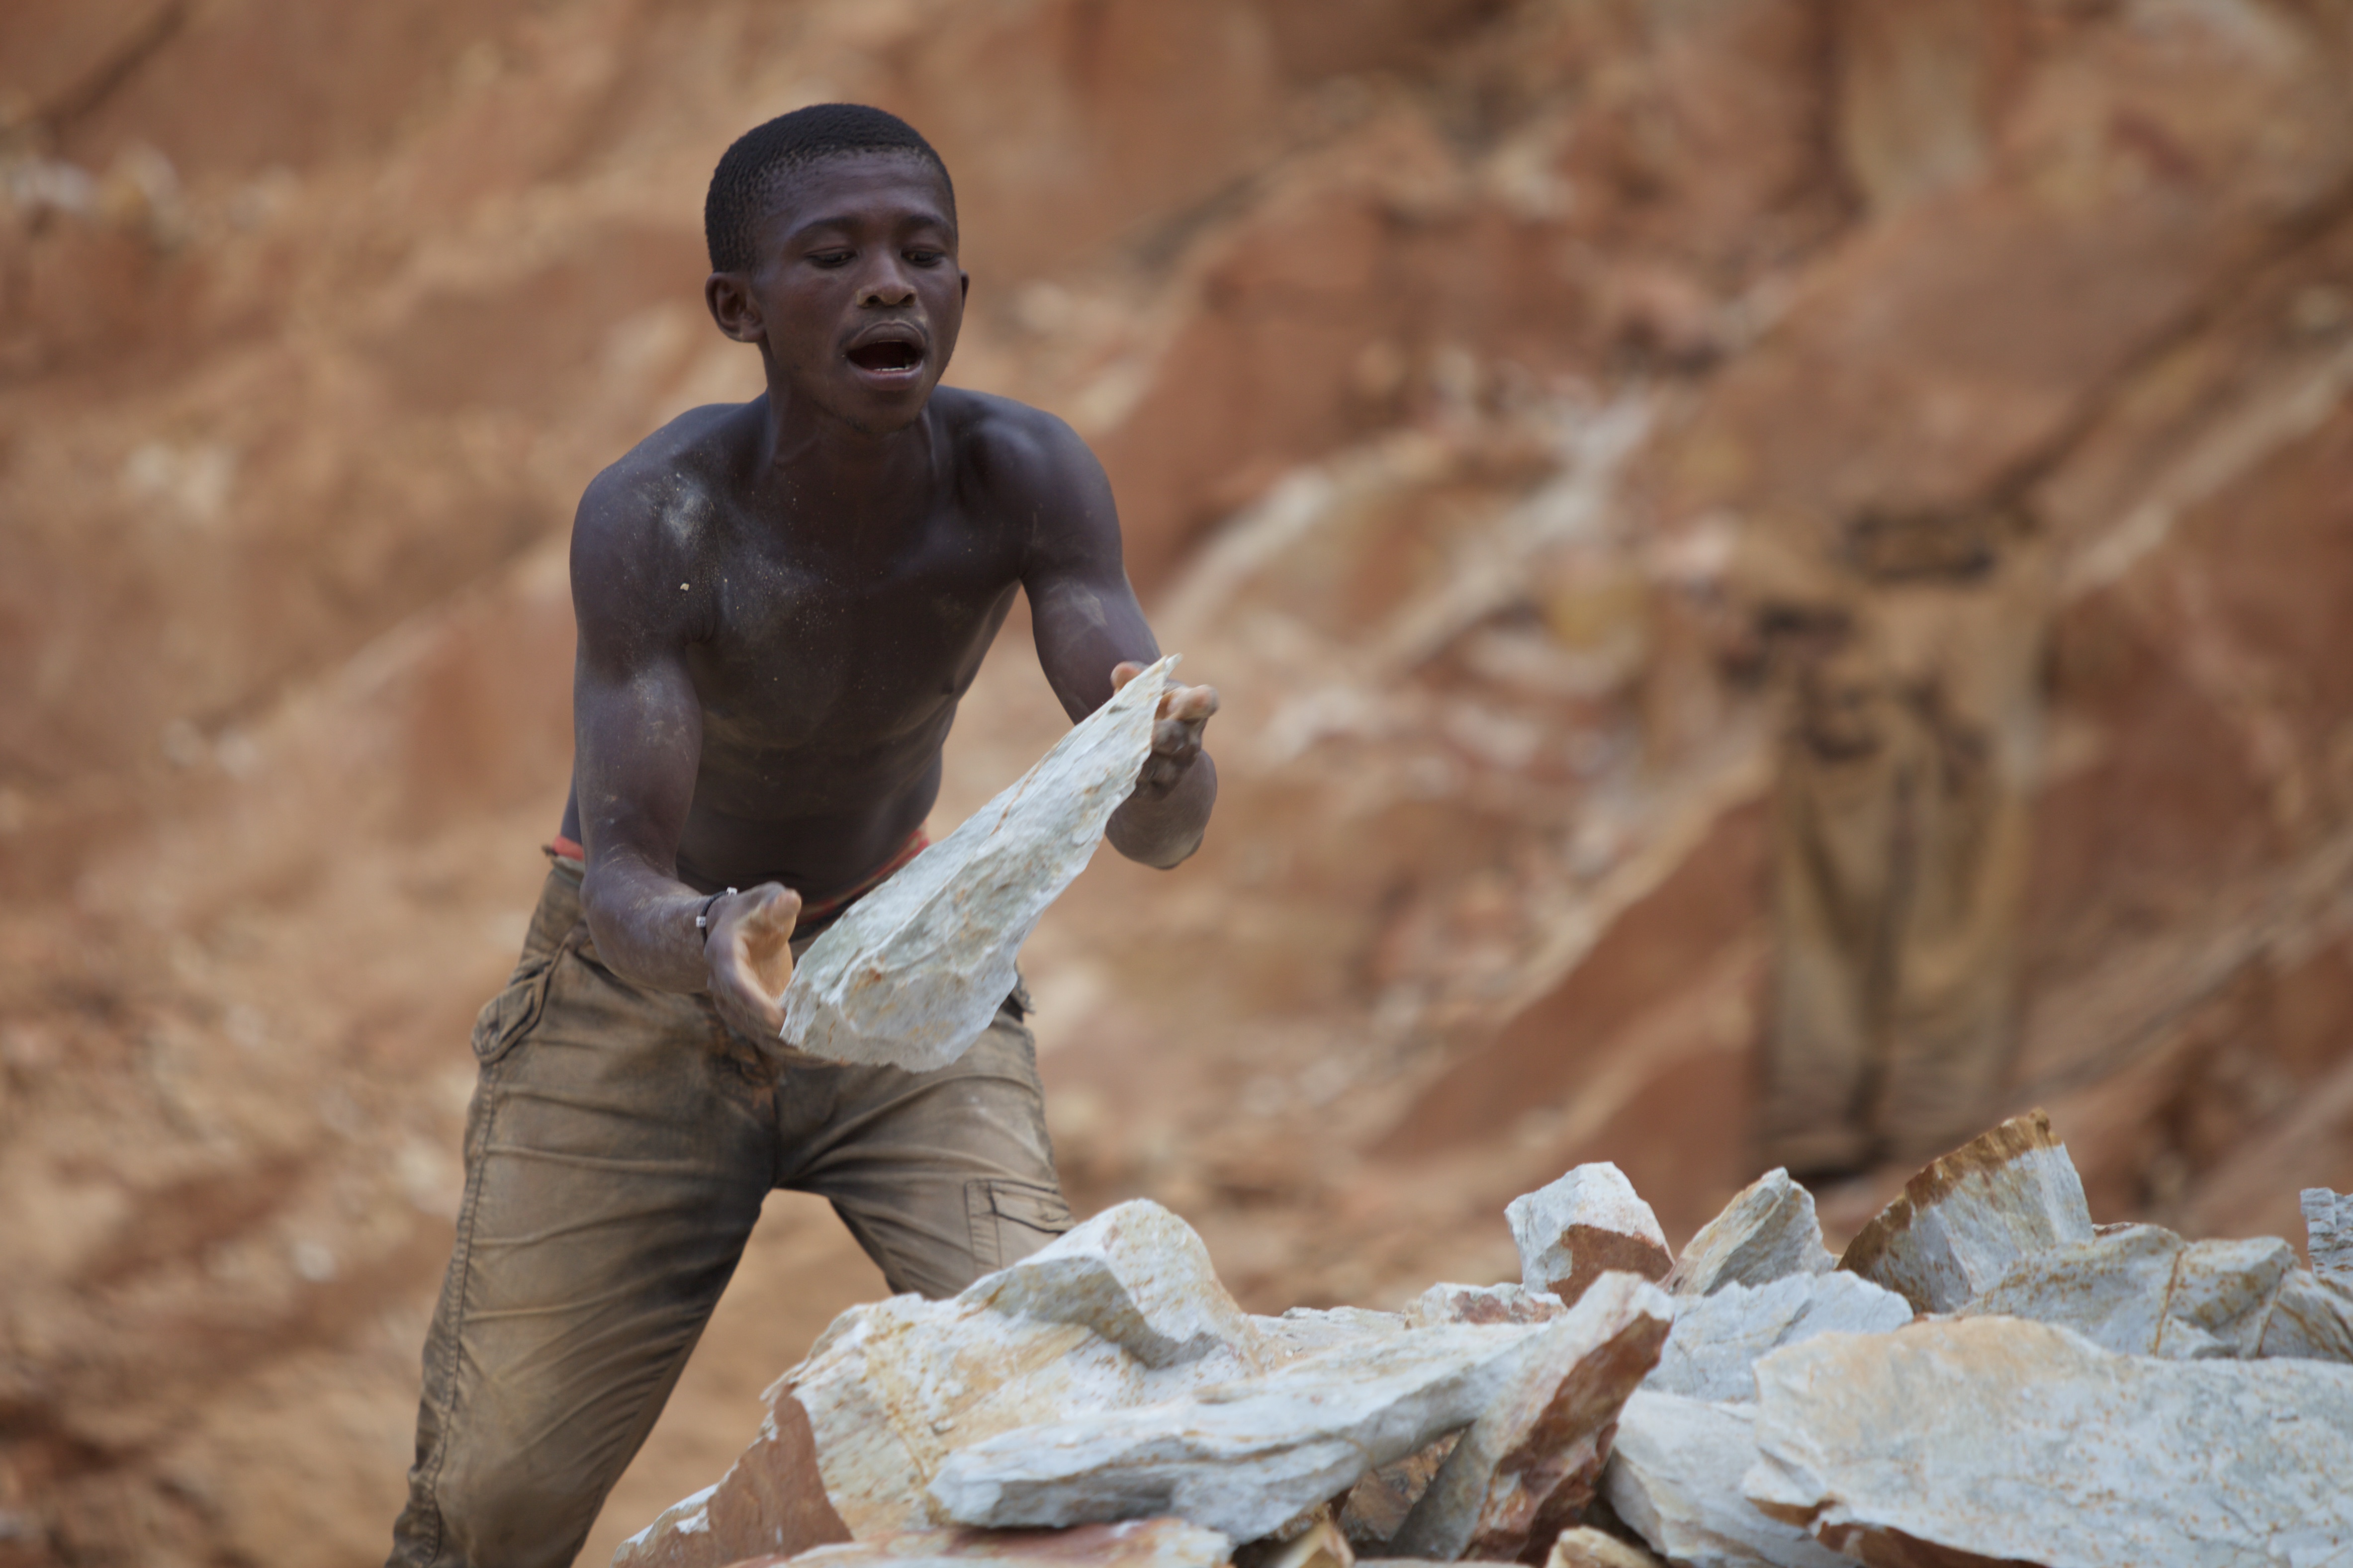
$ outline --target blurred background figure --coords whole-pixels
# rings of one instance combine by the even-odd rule
[[[1820,1188],[1831,1230],[1851,1231],[1927,1155],[2000,1113],[2046,1104],[2105,1219],[2298,1237],[2295,1190],[2353,1176],[2353,8],[2331,0],[20,0],[0,10],[0,1564],[373,1563],[406,1464],[420,1340],[452,1234],[472,1012],[512,959],[571,762],[568,520],[590,474],[680,410],[757,391],[758,363],[704,316],[699,205],[713,158],[745,124],[818,100],[871,101],[913,122],[955,168],[972,300],[950,378],[1063,416],[1103,458],[1121,502],[1130,573],[1164,644],[1222,692],[1219,812],[1202,853],[1157,886],[1103,856],[1024,952],[1058,1162],[1081,1212],[1141,1193],[1182,1211],[1247,1305],[1395,1304],[1431,1280],[1512,1274],[1502,1203],[1586,1159],[1619,1162],[1677,1241],[1770,1163],[1852,1173]],[[584,1561],[723,1471],[757,1419],[757,1395],[839,1310],[883,1288],[830,1216],[781,1196]],[[1018,610],[965,703],[934,833],[1011,780],[1064,728]]]

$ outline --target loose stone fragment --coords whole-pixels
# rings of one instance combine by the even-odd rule
[[[1568,1310],[1560,1297],[1519,1284],[1504,1283],[1489,1286],[1442,1284],[1432,1286],[1408,1308],[1403,1320],[1413,1327],[1425,1327],[1453,1323],[1539,1323],[1559,1317]]]
[[[2263,1334],[2259,1354],[2265,1358],[2320,1360],[2353,1363],[2353,1290],[2321,1280],[2310,1269],[2292,1269],[2283,1282]]]
[[[1389,1544],[1398,1553],[1449,1560],[1467,1555],[1503,1560],[1518,1558],[1531,1544],[1573,1522],[1590,1500],[1619,1408],[1655,1364],[1673,1316],[1672,1301],[1662,1291],[1631,1275],[1611,1272],[1595,1282],[1567,1314],[1548,1323],[1532,1339],[1501,1395],[1461,1436],[1439,1474]]]
[[[1697,1568],[1746,1568],[1761,1563],[1781,1568],[1849,1568],[1844,1560],[1812,1540],[1802,1528],[1766,1515],[1742,1495],[1743,1479],[1758,1457],[1754,1436],[1755,1405],[1709,1403],[1644,1388],[1630,1399],[1621,1415],[1603,1485],[1611,1507],[1622,1521],[1670,1561]]]
[[[1868,1563],[1936,1564],[2021,1561],[2061,1568],[2223,1568],[2227,1565],[2345,1563],[2353,1546],[2353,1368],[2296,1361],[2171,1361],[2114,1354],[2062,1328],[2007,1317],[1922,1322],[1892,1336],[1823,1336],[1769,1354],[1756,1368],[1760,1401],[1755,1429],[1760,1457],[1743,1489],[1764,1511],[1810,1529],[1824,1544]]]
[[[1350,1489],[1338,1520],[1345,1534],[1358,1552],[1384,1552],[1439,1473],[1461,1435],[1450,1432],[1415,1453],[1373,1469]]]
[[[1790,1275],[1755,1289],[1729,1284],[1710,1296],[1678,1299],[1673,1328],[1657,1368],[1644,1380],[1646,1388],[1706,1401],[1753,1402],[1756,1396],[1752,1368],[1756,1361],[1777,1347],[1829,1331],[1873,1333],[1891,1331],[1914,1321],[1913,1307],[1901,1297],[1854,1275],[1834,1272],[1820,1275]]]
[[[1835,1267],[1836,1259],[1825,1247],[1812,1194],[1778,1167],[1749,1185],[1694,1237],[1662,1282],[1672,1295],[1703,1297],[1728,1284],[1762,1285],[1792,1274],[1820,1274]]]
[[[1660,1560],[1644,1551],[1596,1529],[1582,1526],[1564,1531],[1556,1541],[1543,1568],[1664,1568]]]
[[[2278,1238],[2189,1242],[2158,1226],[2133,1225],[2111,1227],[2091,1240],[2057,1247],[2018,1259],[1999,1281],[1959,1310],[1960,1316],[2008,1315],[2065,1327],[2112,1352],[2185,1360],[2221,1357],[2245,1359],[2258,1356],[2281,1292],[2294,1267],[2294,1249]]]
[[[1466,1426],[1500,1398],[1535,1329],[1517,1326],[1462,1326],[1417,1331],[1341,1346],[1258,1376],[1206,1388],[1190,1396],[1139,1408],[1116,1409],[1008,1431],[948,1455],[930,1486],[931,1499],[948,1519],[975,1525],[1050,1525],[1173,1513],[1246,1541],[1262,1538],[1355,1483],[1369,1470],[1421,1449],[1442,1433]]]
[[[954,1062],[983,1032],[1016,983],[1015,956],[1040,915],[1091,859],[1111,814],[1128,797],[1149,750],[1158,703],[1176,658],[1171,655],[1152,665],[1073,728],[1024,776],[856,905],[803,953],[786,992],[784,1037],[800,1049],[828,1059],[931,1070]]]
[[[997,1564],[1004,1568],[1219,1568],[1229,1556],[1229,1542],[1220,1534],[1176,1519],[1162,1518],[1080,1526],[1062,1531],[981,1531],[962,1529],[892,1533],[853,1543],[820,1547],[791,1560],[804,1568],[931,1568],[934,1565]],[[777,1556],[740,1568],[779,1568],[787,1560]]]
[[[2043,1111],[2038,1110],[2002,1124],[1923,1169],[1907,1183],[1903,1194],[1855,1236],[1838,1266],[1896,1291],[1923,1311],[1952,1312],[2000,1279],[2019,1258],[2048,1247],[2092,1239],[2093,1230],[2079,1177]]]
[[[1326,1510],[1321,1511],[1307,1528],[1288,1540],[1257,1543],[1236,1554],[1236,1568],[1353,1568],[1356,1561],[1352,1546]]]
[[[718,1568],[763,1552],[789,1556],[824,1544],[849,1541],[851,1532],[829,1502],[818,1469],[814,1439],[806,1410],[788,1390],[771,1388],[769,1411],[757,1436],[718,1483],[672,1506],[616,1551],[611,1568]]]
[[[1673,1261],[1655,1216],[1616,1164],[1604,1162],[1579,1165],[1548,1186],[1513,1200],[1505,1213],[1523,1263],[1523,1283],[1530,1291],[1546,1291],[1571,1304],[1603,1272],[1616,1269],[1655,1280],[1666,1276]]]
[[[2307,1249],[2312,1273],[2324,1281],[2353,1291],[2353,1194],[2339,1194],[2327,1188],[2311,1188],[2301,1191],[2300,1205],[2307,1229]]]

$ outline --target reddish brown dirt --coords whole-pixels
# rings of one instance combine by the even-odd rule
[[[553,0],[333,8],[281,0],[26,0],[0,22],[0,1564],[354,1564],[379,1560],[402,1485],[420,1337],[451,1232],[471,1013],[511,963],[569,765],[565,527],[582,483],[660,419],[757,384],[699,311],[699,198],[715,153],[759,117],[827,95],[885,103],[934,135],[956,174],[976,290],[955,378],[1057,409],[1104,455],[1163,640],[1227,696],[1213,734],[1227,792],[1203,855],[1171,876],[1099,863],[1041,927],[1027,955],[1060,1157],[1082,1210],[1145,1193],[1187,1214],[1249,1304],[1397,1303],[1433,1280],[1511,1273],[1502,1204],[1582,1159],[1620,1163],[1679,1242],[1749,1176],[1749,1081],[1768,972],[1764,801],[1778,708],[1725,560],[1754,548],[1819,570],[1853,517],[2020,514],[2052,563],[2047,720],[2014,1102],[2047,1104],[2105,1218],[2296,1236],[2295,1187],[2353,1181],[2353,660],[2337,643],[2353,588],[2353,19],[2320,1],[1629,5],[1611,0]],[[819,1205],[780,1194],[659,1428],[599,1521],[586,1562],[723,1468],[756,1422],[757,1392],[879,1279]],[[945,826],[1030,762],[1061,727],[1016,616],[952,742]],[[1908,1173],[1883,1170],[1822,1194],[1831,1227],[1851,1233]]]

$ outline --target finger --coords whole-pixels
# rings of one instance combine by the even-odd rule
[[[1166,757],[1181,757],[1187,761],[1200,749],[1200,721],[1188,722],[1166,718],[1155,725],[1151,749],[1155,755]]]
[[[794,968],[789,942],[803,902],[798,893],[771,883],[754,891],[758,900],[735,921],[732,939],[752,982],[770,999],[781,994],[788,984]]]
[[[1112,683],[1114,693],[1121,689],[1130,681],[1142,673],[1146,667],[1143,664],[1135,661],[1124,661],[1115,665],[1112,672]]]
[[[1221,700],[1215,688],[1207,686],[1173,688],[1166,716],[1197,724],[1203,722],[1219,711]]]

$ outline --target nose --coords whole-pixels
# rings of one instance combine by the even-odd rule
[[[859,295],[859,304],[865,307],[886,308],[902,308],[913,304],[917,297],[915,288],[896,264],[894,258],[886,260],[862,281]]]

